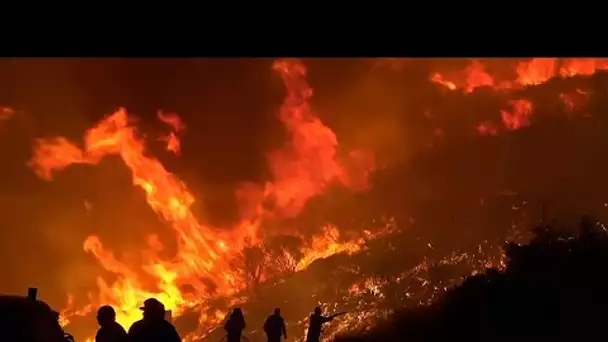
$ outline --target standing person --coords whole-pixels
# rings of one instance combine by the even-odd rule
[[[265,322],[263,327],[265,332],[267,336],[267,342],[281,342],[281,335],[286,340],[287,336],[286,328],[284,320],[280,314],[280,308],[275,308],[273,314],[269,316]]]
[[[126,342],[127,338],[127,334],[124,328],[120,324],[116,322],[116,315],[115,310],[110,306],[106,305],[99,308],[97,314],[97,321],[100,327],[96,333],[95,342]]]
[[[310,317],[309,322],[309,326],[307,332],[306,342],[319,342],[323,324],[332,321],[335,317],[340,316],[345,314],[347,312],[342,312],[329,316],[323,316],[322,311],[320,307],[316,307]]]
[[[227,321],[224,326],[224,328],[227,334],[226,342],[240,342],[243,331],[246,327],[243,311],[239,308],[235,308],[229,317]]]
[[[165,319],[165,307],[161,302],[154,298],[150,298],[144,301],[144,305],[140,308],[143,312],[143,319],[136,322],[130,327],[128,334],[129,342],[181,342],[181,339],[174,326]]]

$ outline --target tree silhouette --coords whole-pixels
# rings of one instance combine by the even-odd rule
[[[267,259],[263,246],[251,244],[245,247],[233,261],[233,265],[234,269],[239,270],[241,278],[244,286],[254,291],[255,291],[260,284],[264,280],[265,262]]]
[[[264,248],[269,258],[269,276],[276,277],[295,272],[299,261],[303,256],[302,248],[304,243],[301,238],[293,236],[284,235],[272,238],[269,242],[265,244]]]

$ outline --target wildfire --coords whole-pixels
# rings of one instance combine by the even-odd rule
[[[74,164],[96,164],[105,157],[113,155],[120,157],[131,172],[134,185],[144,191],[148,203],[155,213],[173,228],[178,246],[176,255],[168,261],[158,256],[164,245],[152,235],[148,239],[149,248],[141,253],[144,261],[141,265],[133,265],[120,260],[104,247],[99,236],[89,236],[84,243],[84,250],[94,256],[106,271],[114,275],[116,280],[108,283],[101,275],[97,279],[99,293],[90,296],[88,305],[77,310],[73,308],[74,296],[70,296],[69,305],[62,313],[63,324],[68,324],[70,316],[87,314],[102,304],[112,304],[117,312],[117,321],[127,328],[142,316],[139,307],[146,298],[156,297],[177,317],[187,309],[221,296],[229,296],[243,289],[247,283],[233,261],[249,247],[261,244],[268,233],[259,231],[259,225],[266,219],[297,216],[309,199],[320,194],[331,182],[338,182],[355,189],[366,189],[367,177],[374,169],[373,160],[362,151],[348,153],[345,160],[351,167],[343,167],[338,156],[336,135],[311,111],[309,101],[313,93],[306,81],[306,67],[296,60],[282,60],[275,63],[273,68],[282,78],[287,90],[287,97],[279,112],[279,118],[285,126],[292,139],[281,149],[273,152],[268,157],[274,180],[263,185],[247,184],[237,190],[237,197],[241,199],[243,218],[232,227],[212,227],[196,218],[190,209],[196,198],[181,180],[166,170],[158,160],[146,153],[145,142],[133,124],[132,118],[125,109],[118,110],[87,131],[82,148],[62,137],[40,139],[35,142],[34,155],[28,164],[42,179],[51,180],[53,173]],[[340,252],[351,252],[359,249],[364,239],[358,237],[351,241],[341,241],[336,227],[327,227],[320,236],[313,237],[309,243],[302,247],[298,259],[285,251],[285,256],[291,258],[297,270],[304,269],[315,260]],[[158,118],[172,128],[171,134],[164,138],[170,151],[179,154],[180,146],[177,133],[183,131],[185,126],[176,114],[159,113]],[[221,310],[209,315],[204,309],[198,321],[206,326],[215,324],[225,315]],[[273,208],[261,205],[272,200]],[[186,284],[192,291],[181,291]]]
[[[225,311],[211,306],[210,301],[219,298],[230,298],[232,304],[244,301],[247,287],[291,273],[304,270],[315,261],[340,253],[354,254],[365,249],[365,242],[391,232],[389,228],[362,232],[357,236],[342,236],[338,227],[327,225],[316,236],[307,236],[286,227],[282,232],[260,230],[263,222],[296,217],[310,199],[320,195],[331,185],[337,183],[357,191],[368,189],[368,177],[375,169],[373,155],[363,150],[340,151],[336,134],[314,113],[310,100],[314,92],[307,81],[306,67],[297,60],[279,60],[273,64],[273,71],[281,77],[287,94],[277,116],[290,136],[285,145],[266,155],[272,179],[262,184],[245,182],[234,191],[242,217],[230,227],[214,227],[194,215],[191,208],[196,199],[186,184],[146,152],[145,141],[134,124],[133,117],[123,108],[108,116],[86,132],[82,147],[62,137],[38,139],[29,165],[39,177],[50,181],[54,173],[74,164],[96,164],[108,156],[118,156],[130,170],[133,184],[145,193],[147,203],[162,220],[172,227],[177,244],[177,253],[169,259],[162,257],[163,243],[155,236],[146,237],[148,248],[141,251],[142,263],[136,265],[118,258],[105,247],[98,236],[88,236],[82,247],[95,258],[114,280],[100,275],[97,279],[97,292],[89,296],[86,305],[76,306],[76,296],[70,293],[67,306],[62,312],[62,325],[68,324],[71,317],[87,315],[103,304],[112,304],[116,309],[118,322],[127,328],[142,316],[138,306],[149,297],[157,297],[176,318],[193,307],[200,309],[198,334],[208,333],[225,317]],[[475,122],[474,132],[481,135],[495,135],[531,125],[538,103],[517,92],[559,78],[590,75],[599,70],[608,70],[608,60],[536,58],[515,64],[511,79],[497,78],[482,61],[473,61],[463,70],[453,73],[431,72],[429,79],[450,93],[459,91],[468,97],[481,87],[505,95],[504,107],[497,113],[497,121]],[[407,290],[398,297],[409,305],[426,304],[452,284],[433,284],[428,278],[429,262],[425,261],[411,270],[390,278],[369,277],[348,287],[342,298],[333,304],[322,303],[328,310],[340,306],[351,306],[356,309],[332,325],[330,336],[368,324],[362,322],[391,312],[379,305],[389,295],[386,290],[394,284],[408,281]],[[177,155],[181,153],[180,135],[187,127],[175,113],[159,112],[157,116],[171,131],[161,137],[167,150]],[[439,262],[452,265],[464,262],[474,265],[466,275],[477,272],[484,267],[501,265],[502,259],[461,254],[452,255]],[[590,99],[588,90],[578,89],[558,95],[567,112],[574,113]],[[283,249],[277,253],[267,246],[268,240],[280,234],[299,237],[305,242],[295,250]],[[391,59],[390,67],[399,72],[406,70],[399,61]],[[434,132],[438,138],[445,135],[438,127]],[[0,120],[12,116],[2,110]]]
[[[372,327],[374,323],[390,315],[396,307],[412,307],[431,304],[436,298],[452,287],[457,285],[467,276],[482,272],[488,268],[502,269],[506,266],[504,252],[499,248],[486,242],[479,245],[476,253],[459,252],[455,251],[434,262],[426,259],[406,271],[388,277],[368,276],[357,282],[352,284],[343,291],[342,296],[338,295],[336,301],[319,303],[326,312],[342,311],[347,307],[348,313],[344,316],[330,323],[324,331],[324,337],[329,340],[340,334],[365,331]],[[436,269],[441,267],[449,267],[457,271],[454,277],[442,278],[432,277],[431,273]],[[304,316],[300,321],[292,322],[305,332],[308,318]],[[298,337],[295,341],[303,341],[303,337]],[[400,290],[395,291],[397,284]]]
[[[530,125],[534,112],[535,104],[529,99],[516,94],[516,98],[511,98],[515,93],[530,87],[542,85],[554,79],[565,79],[580,76],[589,76],[599,71],[608,71],[608,59],[580,58],[533,58],[525,61],[504,60],[500,63],[510,65],[510,72],[502,74],[490,72],[488,65],[493,61],[472,60],[465,68],[456,71],[440,72],[431,72],[428,79],[448,91],[458,91],[465,95],[470,94],[481,88],[491,89],[506,98],[504,108],[497,113],[498,120],[478,122],[474,128],[477,134],[484,135],[496,135],[502,132],[519,129]],[[585,115],[584,110],[589,100],[589,90],[577,88],[565,93],[558,94],[558,99],[567,113],[579,113]],[[406,59],[392,59],[390,64],[373,63],[374,67],[379,66],[386,66],[397,72],[404,72],[404,66],[412,62]],[[400,64],[399,68],[393,67]],[[506,77],[508,73],[512,76]]]
[[[464,70],[446,75],[439,73],[433,73],[429,79],[433,82],[441,85],[453,90],[461,89],[465,92],[469,93],[480,87],[490,87],[497,90],[504,89],[516,89],[528,86],[539,85],[546,82],[555,77],[570,78],[578,75],[585,76],[589,76],[600,70],[608,70],[608,59],[579,58],[575,59],[543,58],[533,58],[529,60],[517,62],[514,68],[514,79],[498,79],[488,73],[483,63],[478,60],[473,60]]]
[[[490,87],[496,90],[516,90],[528,86],[535,86],[545,83],[554,78],[568,78],[578,76],[589,76],[598,71],[608,70],[608,59],[581,58],[577,59],[534,58],[526,61],[521,61],[516,64],[514,69],[515,79],[497,80],[485,71],[485,67],[481,62],[474,60],[462,72],[453,74],[451,78],[438,73],[431,75],[430,80],[451,90],[461,89],[465,92],[469,93],[482,86]],[[533,105],[528,99],[510,100],[511,111],[504,110],[499,113],[505,130],[515,130],[530,124],[529,119],[533,113]],[[572,112],[577,107],[583,107],[588,101],[587,92],[581,89],[577,89],[569,94],[560,94],[559,97],[568,112]],[[500,129],[491,123],[485,122],[477,125],[477,132],[483,135],[496,135]]]

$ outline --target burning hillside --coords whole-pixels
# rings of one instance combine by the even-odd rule
[[[196,314],[196,322],[184,323],[189,333],[187,341],[203,336],[218,337],[214,331],[232,305],[243,305],[248,313],[260,319],[269,311],[268,303],[282,303],[304,318],[307,310],[319,302],[329,309],[349,309],[349,315],[332,326],[330,334],[365,328],[375,318],[387,314],[395,305],[423,305],[463,278],[489,265],[500,266],[502,235],[476,249],[462,248],[458,251],[436,246],[423,238],[397,249],[392,241],[413,239],[416,217],[408,217],[409,225],[388,218],[399,214],[390,212],[381,220],[355,227],[337,226],[326,222],[320,227],[302,230],[300,225],[292,224],[312,201],[337,187],[347,188],[351,193],[373,192],[372,174],[392,167],[380,162],[370,148],[347,150],[339,147],[337,135],[314,113],[310,102],[314,92],[308,82],[305,63],[295,60],[280,60],[273,63],[273,72],[282,79],[286,94],[277,116],[290,139],[282,147],[269,153],[266,158],[272,179],[264,183],[244,182],[235,191],[240,213],[239,220],[228,227],[211,225],[206,218],[196,216],[191,208],[197,197],[187,185],[147,151],[145,136],[138,129],[136,117],[123,108],[108,116],[86,132],[82,144],[60,137],[37,139],[29,165],[40,178],[51,181],[54,174],[74,164],[95,165],[108,156],[119,157],[131,172],[133,185],[145,193],[147,203],[160,219],[172,228],[176,241],[165,241],[156,235],[142,236],[147,246],[135,256],[122,257],[106,248],[99,236],[89,236],[82,246],[108,271],[97,278],[98,288],[87,296],[70,293],[68,306],[61,312],[65,324],[91,314],[101,304],[110,304],[116,308],[118,321],[127,327],[140,318],[139,306],[146,298],[156,297],[170,310],[176,322]],[[418,103],[419,116],[425,120],[429,134],[422,139],[425,149],[437,147],[454,136],[469,136],[473,139],[486,139],[531,126],[546,114],[564,113],[569,121],[590,116],[589,106],[604,90],[587,81],[590,76],[608,69],[608,61],[592,59],[543,59],[471,62],[461,69],[430,70],[427,82],[433,101]],[[179,156],[181,149],[180,135],[189,133],[188,124],[175,113],[159,112],[157,118],[169,128],[159,138],[170,152]],[[383,60],[377,66],[407,78],[409,65],[422,62],[406,60]],[[419,245],[424,246],[410,259],[377,270],[378,262],[386,264]],[[471,110],[470,116],[455,118],[452,113],[465,107]],[[538,90],[560,82],[558,91],[548,90],[539,95]],[[304,323],[292,320],[291,330]],[[459,125],[445,124],[457,120]]]
[[[127,327],[138,318],[140,302],[149,297],[157,297],[178,317],[184,310],[214,298],[235,294],[251,283],[234,266],[235,256],[260,242],[273,233],[258,231],[263,220],[296,216],[309,198],[319,195],[331,182],[338,182],[357,189],[365,189],[368,175],[373,169],[373,159],[364,152],[352,150],[341,163],[336,152],[337,138],[311,111],[308,101],[313,94],[305,79],[306,71],[303,65],[294,61],[278,61],[273,67],[283,79],[287,90],[287,97],[278,115],[293,139],[282,149],[271,153],[268,160],[275,180],[262,185],[248,184],[237,190],[237,196],[242,204],[242,220],[226,230],[200,223],[190,210],[194,197],[183,182],[167,171],[156,159],[146,156],[144,142],[138,135],[125,110],[118,111],[87,132],[83,149],[63,138],[39,139],[30,165],[40,177],[50,180],[53,171],[60,170],[72,164],[96,164],[107,155],[119,155],[132,172],[133,183],[144,191],[149,205],[162,219],[171,224],[176,233],[178,253],[172,260],[163,260],[157,255],[164,247],[155,236],[148,236],[149,250],[142,252],[143,264],[134,269],[128,263],[116,259],[112,252],[106,250],[97,236],[91,236],[84,242],[84,249],[95,256],[107,271],[119,277],[109,285],[101,276],[98,281],[100,292],[84,310],[77,310],[75,314],[86,314],[104,302],[118,306],[118,321]],[[313,236],[298,252],[298,257],[283,250],[279,261],[296,270],[303,269],[314,260],[340,252],[357,250],[364,235],[340,242],[338,230],[327,226],[320,236]],[[161,113],[158,117],[174,129],[167,138],[167,148],[174,152],[178,151],[177,133],[183,126],[176,116]],[[261,282],[271,275],[261,273],[255,275],[255,282]],[[281,234],[298,234],[284,230]],[[150,282],[155,290],[148,290]],[[187,285],[189,292],[181,291]]]

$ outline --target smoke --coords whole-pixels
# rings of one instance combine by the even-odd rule
[[[411,97],[411,91],[406,84],[389,73],[387,74],[383,68],[377,67],[375,68],[368,68],[362,72],[350,83],[337,90],[334,90],[335,96],[325,95],[326,100],[320,105],[319,112],[327,115],[329,120],[344,146],[355,146],[359,148],[374,151],[378,165],[383,168],[397,161],[406,159],[411,153],[413,149],[411,142],[411,130],[407,126],[407,118],[409,114],[408,101]]]

